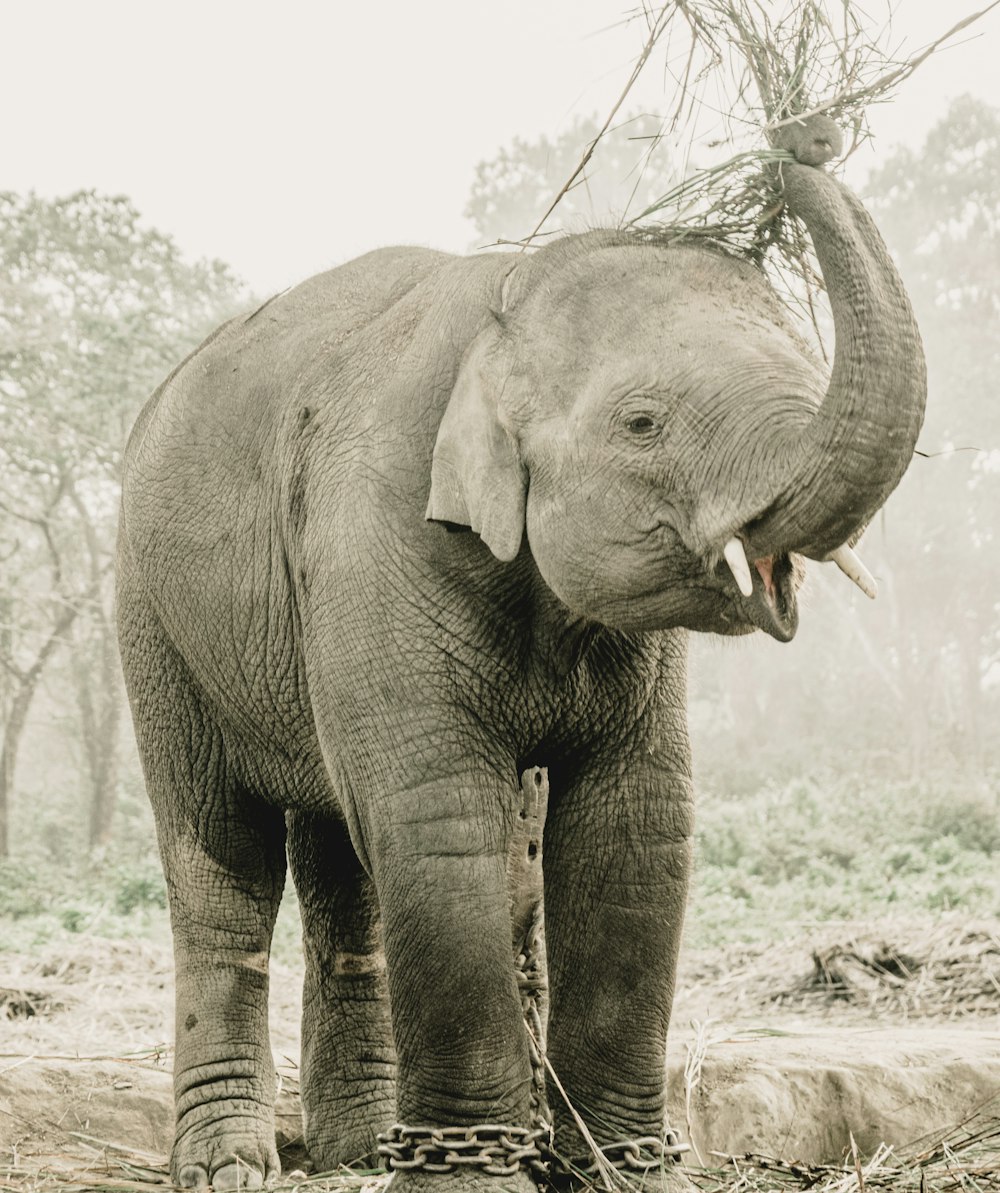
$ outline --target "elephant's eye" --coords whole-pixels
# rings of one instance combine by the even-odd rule
[[[656,425],[655,421],[647,415],[635,415],[625,419],[625,426],[631,432],[638,435],[647,434],[655,429]]]

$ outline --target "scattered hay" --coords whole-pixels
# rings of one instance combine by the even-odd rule
[[[948,1193],[954,1190],[1000,1190],[1000,1094],[964,1122],[896,1152],[882,1144],[871,1157],[863,1158],[854,1147],[842,1165],[802,1164],[756,1154],[728,1157],[726,1166],[710,1172],[689,1172],[702,1193],[733,1193],[751,1191],[811,1190],[815,1193],[863,1193],[867,1189]]]
[[[816,948],[812,953],[813,969],[790,988],[771,997],[780,1006],[817,1001],[821,1003],[842,1002],[912,1018],[932,1016],[938,1019],[1000,1014],[1000,938],[992,930],[971,928],[939,930],[928,937],[892,943],[878,936],[854,938]]]
[[[854,1150],[841,1165],[805,1164],[751,1153],[741,1156],[713,1157],[723,1163],[712,1169],[686,1169],[695,1187],[705,1193],[772,1193],[784,1190],[811,1190],[815,1193],[864,1193],[865,1189],[905,1191],[1000,1190],[1000,1110],[995,1101],[964,1122],[896,1153],[882,1145],[867,1159]],[[154,1187],[171,1187],[165,1166],[149,1154],[73,1132],[76,1144],[91,1157],[73,1162],[65,1156],[27,1166],[15,1162],[0,1166],[0,1188],[29,1193],[141,1193]],[[382,1193],[390,1178],[380,1171],[345,1171],[307,1176],[301,1171],[284,1174],[272,1188],[278,1193],[306,1190],[310,1193]]]
[[[46,1015],[65,1008],[65,1003],[56,998],[51,991],[43,991],[21,987],[12,987],[0,986],[0,1016],[9,1019],[24,1019]]]
[[[763,1008],[776,1006],[813,1017],[850,1011],[892,1020],[931,1019],[942,1021],[1000,1016],[1000,924],[993,921],[971,922],[954,914],[930,926],[926,921],[904,919],[873,925],[826,924],[785,943],[730,946],[724,950],[686,956],[681,965],[682,983],[675,1015],[683,1016],[686,1008],[711,1003],[711,1015],[757,1014]]]
[[[75,1161],[64,1156],[52,1157],[49,1163],[0,1165],[0,1190],[16,1190],[20,1193],[145,1193],[154,1188],[173,1189],[167,1168],[160,1158],[119,1145],[76,1133],[76,1140],[81,1150],[93,1153],[88,1161],[82,1157]],[[296,1190],[305,1190],[309,1193],[380,1193],[387,1185],[389,1176],[381,1171],[355,1171],[346,1169],[335,1173],[308,1175],[299,1169],[285,1173],[268,1187],[271,1193],[292,1193]]]
[[[932,927],[918,920],[884,922],[875,929],[861,925],[832,924],[813,929],[806,939],[686,958],[681,969],[687,986],[693,977],[730,1011],[780,1007],[786,1015],[833,1016],[842,1023],[845,1013],[900,1018],[969,1019],[1000,1014],[1000,925],[994,921],[971,923],[955,913]],[[735,1157],[706,1153],[702,1158],[712,1168],[687,1170],[702,1193],[811,1189],[827,1193],[859,1193],[864,1188],[896,1190],[1000,1190],[1000,1105],[994,1103],[960,1125],[900,1150],[877,1149],[872,1155],[849,1156],[842,1164],[804,1164],[794,1156],[750,1154]],[[126,1193],[170,1185],[162,1156],[69,1129],[71,1118],[48,1123],[44,1138],[29,1157],[24,1141],[0,1153],[0,1189],[34,1193],[93,1190]],[[73,953],[16,959],[17,979],[4,978],[6,988],[74,998],[69,1014],[76,1017],[96,986],[105,1000],[144,1002],[146,982],[157,988],[169,975],[169,951],[129,942],[87,942]],[[303,1158],[286,1138],[282,1152],[288,1173],[276,1187],[283,1192],[301,1188],[311,1193],[381,1193],[389,1178],[373,1171],[303,1176],[294,1175]],[[146,1049],[117,1059],[162,1070],[163,1049]],[[690,1059],[693,1068],[703,1058],[708,1035],[696,1039]],[[295,1092],[297,1071],[282,1066],[282,1085]],[[80,1038],[96,1045],[102,1038],[94,1025]],[[32,1030],[38,1016],[17,1024],[17,1032]],[[17,1066],[34,1058],[23,1055],[8,1062]],[[17,1113],[14,1104],[0,1114]]]
[[[164,1039],[169,1032],[173,983],[171,949],[139,940],[110,940],[82,934],[72,942],[36,955],[0,953],[0,1023],[4,1015],[4,992],[27,992],[29,998],[14,1015],[8,1002],[7,1017],[17,1022],[16,1048],[23,1053],[50,1054],[67,1052],[68,1014],[72,1016],[72,1040],[80,1052],[117,1055],[147,1046],[150,1039]],[[6,1054],[15,1042],[13,1035],[1,1050]]]
[[[42,977],[66,984],[91,983],[95,978],[110,979],[123,975],[131,977],[138,967],[163,976],[168,981],[172,974],[172,956],[169,948],[138,939],[112,939],[82,933],[72,946],[62,947],[58,953],[43,959],[20,957],[15,954],[7,954],[7,961],[19,961],[25,967],[32,968]]]
[[[939,48],[994,7],[997,1],[961,20],[933,42],[908,58],[899,58],[886,46],[892,19],[873,29],[872,18],[853,0],[670,0],[656,8],[644,3],[629,18],[645,23],[647,37],[623,90],[594,140],[584,147],[579,163],[527,238],[506,243],[532,246],[563,198],[583,178],[597,148],[649,60],[657,58],[677,91],[670,111],[662,117],[660,134],[646,148],[638,171],[649,168],[660,142],[693,141],[696,120],[705,110],[718,114],[725,126],[714,144],[729,146],[729,158],[690,175],[630,220],[623,221],[630,229],[658,240],[700,239],[739,253],[768,268],[779,295],[793,311],[805,313],[820,338],[815,302],[823,287],[805,225],[785,207],[779,164],[794,157],[778,146],[782,129],[815,114],[829,117],[847,133],[846,158],[870,136],[865,115],[873,104],[886,102],[909,76]]]

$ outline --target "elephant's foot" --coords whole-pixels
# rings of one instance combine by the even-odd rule
[[[315,1172],[329,1172],[343,1167],[369,1169],[381,1166],[377,1135],[396,1118],[395,1080],[374,1078],[369,1074],[355,1073],[317,1078],[316,1056],[307,1070],[303,1072],[301,1095],[304,1142]]]
[[[387,1186],[388,1193],[538,1193],[538,1187],[528,1171],[521,1169],[509,1176],[490,1175],[471,1167],[464,1167],[445,1173],[429,1173],[417,1170],[394,1172]]]
[[[392,1116],[392,1107],[373,1123],[370,1118],[345,1125],[341,1119],[333,1123],[322,1121],[316,1124],[306,1120],[304,1131],[305,1144],[314,1172],[319,1173],[345,1168],[373,1169],[382,1165],[377,1153],[377,1132]]]
[[[272,1124],[252,1118],[222,1118],[214,1124],[201,1122],[196,1129],[179,1136],[175,1142],[171,1159],[171,1175],[175,1183],[183,1188],[225,1190],[258,1190],[279,1174],[280,1168]]]
[[[678,1139],[675,1132],[669,1129],[662,1135],[637,1135],[627,1141],[601,1143],[603,1162],[600,1171],[593,1153],[580,1153],[572,1161],[558,1154],[560,1135],[556,1134],[556,1150],[550,1170],[550,1184],[561,1193],[587,1193],[597,1187],[613,1188],[623,1193],[682,1193],[696,1188],[679,1158],[688,1149]]]

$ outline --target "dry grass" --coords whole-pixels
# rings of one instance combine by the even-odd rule
[[[884,936],[854,937],[814,950],[812,970],[799,983],[774,998],[777,1003],[839,1000],[912,1018],[929,1016],[954,1019],[982,1015],[995,1016],[1000,1010],[1000,939],[993,931],[964,928],[936,933],[932,938],[904,943]]]
[[[994,922],[969,923],[952,916],[932,928],[918,922],[885,923],[877,930],[834,925],[813,931],[811,944],[732,949],[703,961],[690,957],[684,968],[685,984],[698,983],[733,1003],[739,990],[743,1011],[778,1005],[788,1014],[835,1011],[845,1006],[899,1020],[929,1018],[939,1021],[1000,1013],[1000,939]],[[813,1189],[828,1193],[870,1189],[1000,1189],[1000,1097],[967,1121],[896,1153],[884,1147],[871,1156],[849,1156],[842,1165],[802,1164],[792,1157],[706,1155],[697,1158],[711,1167],[689,1170],[697,1187],[705,1191]],[[169,1183],[162,1156],[68,1129],[50,1135],[49,1154],[19,1155],[16,1150],[0,1162],[0,1190],[14,1189],[28,1193],[85,1190],[133,1191]],[[78,989],[82,979],[112,965],[117,971],[113,988],[103,991],[109,999],[121,999],[130,985],[134,995],[140,984],[129,976],[149,969],[150,954],[111,946],[89,959],[85,951],[53,961],[42,957],[22,974],[40,1020],[50,1016],[44,1002],[91,1001],[92,988]],[[276,1188],[314,1190],[319,1193],[382,1189],[388,1178],[379,1172],[345,1172],[308,1177],[290,1172]],[[690,1045],[685,1080],[694,1089],[702,1061],[713,1040],[706,1024]],[[160,1048],[111,1058],[159,1068]],[[34,1058],[9,1056],[0,1061],[0,1069]],[[294,1070],[282,1074],[286,1090],[296,1086]],[[103,990],[109,975],[99,974]]]
[[[1000,1187],[1000,1094],[997,1099],[964,1122],[931,1138],[916,1141],[898,1154],[883,1145],[868,1159],[854,1151],[841,1165],[800,1164],[790,1160],[759,1155],[711,1157],[719,1167],[687,1170],[696,1187],[706,1193],[740,1193],[744,1191],[811,1190],[815,1193],[862,1193],[866,1189],[912,1191],[992,1190]],[[91,1159],[60,1157],[48,1165],[34,1161],[30,1167],[14,1163],[0,1167],[0,1190],[17,1190],[21,1193],[84,1193],[91,1190],[112,1193],[141,1193],[153,1186],[170,1187],[166,1170],[156,1157],[113,1143],[75,1133],[77,1148],[91,1154]],[[357,1190],[382,1191],[389,1180],[384,1173],[346,1171],[308,1176],[301,1172],[286,1174],[272,1187],[277,1191],[307,1190],[313,1193],[352,1193]]]
[[[808,945],[801,939],[780,944],[741,945],[686,959],[680,1002],[710,993],[714,1001],[745,1014],[773,1007],[814,1018],[817,1014],[852,1010],[895,1023],[931,1019],[937,1022],[1000,1017],[1000,942],[995,921],[970,922],[959,915],[945,916],[930,926],[926,920],[886,920],[878,926],[831,924],[812,930]]]
[[[741,1191],[811,1190],[815,1193],[863,1193],[867,1189],[946,1193],[956,1190],[982,1191],[1000,1189],[1000,1092],[994,1100],[964,1122],[915,1143],[897,1153],[883,1145],[869,1158],[859,1156],[856,1147],[841,1165],[808,1165],[760,1155],[726,1158],[725,1166],[708,1173],[691,1172],[702,1193],[735,1193]]]
[[[929,45],[906,57],[890,49],[891,11],[880,26],[852,0],[669,0],[659,7],[644,3],[629,18],[646,26],[644,43],[624,87],[595,139],[583,148],[578,164],[522,246],[533,245],[566,193],[584,177],[596,149],[648,63],[659,62],[674,90],[658,136],[646,149],[640,171],[652,168],[658,142],[690,143],[703,112],[714,112],[722,125],[716,144],[730,148],[728,158],[691,174],[625,223],[638,232],[658,239],[705,239],[767,265],[780,295],[792,309],[805,314],[819,334],[814,300],[823,287],[804,226],[784,206],[779,165],[792,155],[774,147],[780,128],[818,113],[832,118],[846,134],[848,157],[869,135],[866,114],[873,104],[887,102],[923,61],[999,3],[965,16]]]

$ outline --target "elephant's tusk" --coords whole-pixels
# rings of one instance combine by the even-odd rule
[[[877,597],[877,583],[860,559],[850,547],[845,544],[827,556],[827,560],[836,563],[839,569],[855,583],[867,597],[873,600]]]
[[[734,536],[725,545],[723,554],[741,593],[747,597],[751,596],[753,591],[753,583],[750,569],[742,542]]]

